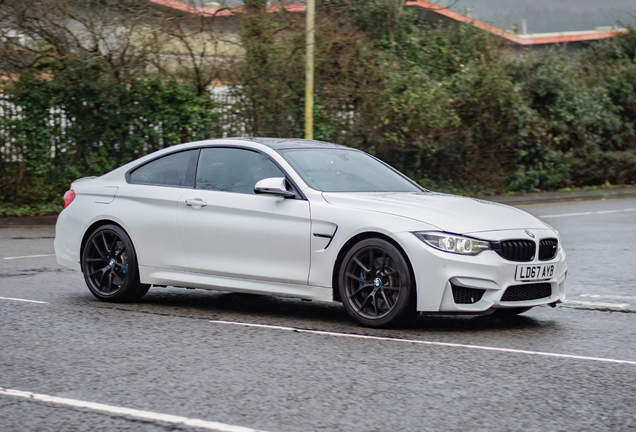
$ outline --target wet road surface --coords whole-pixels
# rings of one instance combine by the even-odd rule
[[[238,432],[249,428],[262,431],[533,430],[636,430],[636,275],[633,271],[636,239],[636,199],[523,207],[559,230],[568,255],[568,302],[555,308],[538,307],[516,318],[422,316],[406,330],[373,330],[360,327],[349,320],[340,304],[173,288],[153,288],[138,304],[100,304],[87,290],[81,274],[58,266],[53,255],[53,228],[0,229],[0,431],[172,431],[224,430]]]

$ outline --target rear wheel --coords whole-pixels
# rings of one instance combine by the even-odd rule
[[[387,241],[380,239],[366,239],[356,244],[344,257],[339,274],[339,284],[340,296],[349,315],[365,326],[378,328],[394,326],[404,324],[417,315],[415,289],[414,283],[409,266],[401,252],[393,245]]]
[[[87,286],[93,295],[100,300],[110,302],[125,302],[139,300],[148,290],[150,285],[140,284],[136,256],[132,242],[124,230],[115,225],[105,225],[100,227],[91,234],[86,243],[82,257],[82,269]]]

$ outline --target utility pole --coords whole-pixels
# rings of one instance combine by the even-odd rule
[[[314,59],[315,37],[314,31],[315,21],[315,0],[307,0],[306,7],[306,78],[305,101],[305,139],[313,139],[313,116],[314,82]]]

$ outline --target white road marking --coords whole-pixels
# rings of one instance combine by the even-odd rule
[[[612,295],[608,295],[588,294],[580,294],[581,297],[598,298],[606,298],[622,300],[636,300],[636,296],[628,296]]]
[[[579,216],[597,214],[622,213],[620,212],[631,212],[636,211],[636,208],[629,208],[631,209],[626,209],[610,210],[594,212],[585,212],[575,213],[563,214],[549,215],[539,216],[539,218],[555,218],[566,217]]]
[[[566,300],[565,303],[568,304],[579,304],[589,306],[599,307],[622,308],[629,306],[629,304],[627,303],[623,303],[619,304],[615,303],[597,302],[584,301],[574,300]]]
[[[636,208],[631,208],[633,209],[627,209],[613,210],[601,211],[595,213],[597,214],[603,214],[614,213],[625,212],[629,212],[636,211]]]
[[[6,300],[17,301],[34,303],[41,304],[48,304],[48,302],[31,300],[15,298],[0,297],[0,300]]]
[[[42,257],[55,256],[55,254],[42,254],[40,255],[34,255],[24,256],[10,257],[6,257],[3,259],[8,260],[18,259],[29,258],[33,258]]]
[[[463,344],[417,340],[403,339],[365,335],[342,333],[314,330],[301,329],[289,327],[259,324],[214,320],[210,320],[211,323],[226,325],[232,325],[294,332],[301,333],[308,333],[312,334],[361,339],[382,341],[406,343],[447,347],[473,349],[479,350],[541,356],[582,360],[610,363],[636,365],[636,361],[625,360],[593,357],[564,354],[504,348]]]
[[[221,432],[265,432],[250,428],[203,420],[139,410],[90,402],[39,394],[11,389],[7,389],[0,387],[0,395],[19,397],[37,401],[88,409],[113,414],[160,422],[194,427]]]
[[[594,212],[583,212],[579,213],[574,213],[564,214],[552,215],[538,216],[541,218],[549,218],[568,217],[574,216],[589,215],[594,214]]]

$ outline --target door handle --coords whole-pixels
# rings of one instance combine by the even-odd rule
[[[186,199],[185,202],[187,206],[190,206],[194,208],[201,208],[207,206],[206,202],[198,198],[194,198],[196,199]]]

